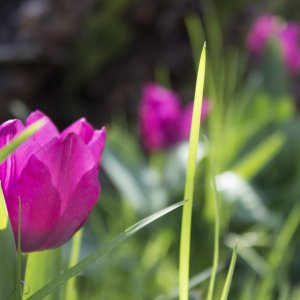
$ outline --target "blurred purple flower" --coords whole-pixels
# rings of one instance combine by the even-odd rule
[[[261,55],[266,45],[267,40],[271,37],[278,37],[280,30],[280,22],[276,16],[266,14],[261,16],[257,18],[249,32],[247,39],[247,45],[250,51],[255,54],[257,55]]]
[[[249,33],[247,39],[247,45],[250,52],[259,57],[263,52],[269,39],[273,38],[278,41],[282,51],[283,60],[287,68],[291,73],[297,73],[300,69],[300,47],[299,43],[300,39],[300,27],[298,24],[290,22],[286,23],[278,17],[270,14],[266,14],[261,16],[256,20]]]
[[[83,118],[74,123],[60,134],[51,120],[39,111],[35,111],[27,118],[25,126],[18,120],[11,120],[4,123],[0,126],[0,148],[5,145],[32,123],[40,119],[44,119],[46,124],[31,138],[24,143],[0,165],[0,178],[15,238],[17,237],[19,196],[21,200],[22,208],[21,245],[23,252],[27,252],[57,247],[69,240],[72,236],[85,222],[100,195],[100,185],[98,179],[98,172],[100,165],[100,159],[105,145],[106,137],[105,128],[94,130],[90,124]]]
[[[185,109],[182,109],[178,96],[174,92],[167,89],[154,83],[150,83],[144,86],[141,103],[139,111],[139,121],[140,133],[143,145],[150,151],[161,150],[169,148],[176,145],[181,141],[189,138],[189,132],[191,121],[193,104],[188,105]],[[205,120],[209,108],[206,99],[203,104],[202,116]]]
[[[281,44],[284,61],[286,65],[286,67],[293,73],[297,73],[300,69],[300,47],[299,43],[300,39],[300,26],[294,23],[289,22],[284,28],[281,32],[280,37]]]
[[[174,92],[170,91],[163,87],[150,82],[144,87],[143,92],[141,105],[139,113],[140,123],[140,131],[142,140],[145,147],[150,151],[168,148],[179,142],[178,130],[178,126],[180,119],[181,110],[179,100],[177,96]]]

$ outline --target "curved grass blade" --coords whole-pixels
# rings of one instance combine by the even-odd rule
[[[116,237],[109,243],[100,248],[93,253],[88,256],[74,266],[61,273],[53,280],[47,284],[42,288],[32,295],[28,300],[38,300],[42,299],[53,291],[59,286],[63,284],[68,280],[79,273],[85,268],[90,265],[98,259],[102,257],[109,252],[126,241],[130,237],[151,223],[157,220],[163,216],[178,208],[183,205],[183,201],[177,203],[159,211],[143,219],[132,226]]]
[[[30,137],[35,133],[42,127],[45,125],[45,120],[41,119],[40,119],[25,129],[8,144],[6,145],[0,149],[0,163],[2,163],[8,156],[10,154],[19,146]]]
[[[185,187],[184,198],[185,202],[183,206],[180,247],[179,270],[179,278],[180,300],[188,300],[189,269],[190,251],[190,239],[191,227],[192,211],[194,187],[194,182],[197,159],[197,148],[199,139],[201,111],[203,94],[205,69],[206,55],[206,47],[204,43],[200,61],[197,78],[194,102],[191,131],[190,134],[189,149],[187,166]]]
[[[234,248],[230,264],[228,273],[227,274],[221,297],[221,299],[219,300],[227,300],[230,288],[233,275],[236,261],[237,258],[238,244],[236,244],[235,248]]]

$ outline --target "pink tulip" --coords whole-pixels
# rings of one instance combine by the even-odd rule
[[[15,238],[18,233],[18,222],[19,198],[21,202],[22,214],[21,235],[21,247],[23,252],[27,252],[57,247],[69,240],[72,236],[85,222],[100,195],[100,185],[98,179],[98,172],[100,165],[100,159],[105,145],[106,137],[105,128],[95,131],[88,122],[82,118],[60,133],[50,119],[40,112],[35,110],[27,119],[25,126],[18,120],[7,121],[0,126],[0,147],[5,145],[32,123],[40,119],[44,119],[46,123],[42,128],[8,157],[5,162],[0,165],[0,178]]]
[[[273,39],[277,40],[280,46],[282,52],[282,56],[284,63],[286,67],[291,73],[295,73],[300,71],[300,27],[298,24],[290,22],[286,23],[278,17],[273,15],[266,14],[261,16],[256,20],[249,33],[247,39],[247,45],[250,52],[257,56],[261,56],[264,50],[269,39]]]
[[[288,70],[289,70],[293,73],[297,73],[300,69],[300,43],[299,45],[300,37],[300,26],[297,24],[289,22],[282,31],[280,37],[283,56],[285,64]]]
[[[278,37],[282,27],[281,22],[276,16],[265,14],[256,19],[248,35],[247,40],[247,46],[251,52],[257,55],[261,55],[265,47],[267,42],[270,37]]]
[[[143,144],[147,150],[152,151],[167,149],[174,146],[180,142],[189,138],[189,133],[191,124],[193,104],[192,103],[185,108],[182,108],[178,97],[174,92],[154,83],[150,83],[144,86],[141,104],[139,112],[139,123],[141,138]],[[206,117],[210,108],[210,104],[207,100],[203,100],[202,115],[201,119],[204,120]]]
[[[142,140],[145,147],[150,151],[164,149],[174,146],[179,141],[178,130],[178,125],[180,121],[181,109],[179,99],[175,93],[161,86],[151,83],[144,86],[141,105],[139,113],[140,123],[140,131]]]

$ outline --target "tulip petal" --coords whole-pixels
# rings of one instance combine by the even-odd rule
[[[88,147],[92,153],[93,156],[96,164],[99,168],[100,164],[100,159],[102,155],[105,146],[106,140],[106,128],[104,127],[100,130],[95,130],[93,136],[88,144]]]
[[[9,187],[9,192],[6,200],[9,214],[15,238],[18,236],[18,226],[19,196],[22,204],[22,214],[21,241],[22,251],[25,252],[40,250],[43,248],[43,245],[52,233],[54,224],[57,223],[60,211],[60,198],[58,193],[54,187],[51,180],[51,175],[46,165],[34,156],[31,156],[19,179]]]
[[[61,245],[71,238],[74,233],[81,227],[88,217],[92,209],[95,205],[99,197],[100,191],[100,186],[98,180],[98,175],[97,168],[95,167],[83,175],[69,199],[67,204],[61,212],[60,218],[56,224],[54,231],[52,232],[51,237],[44,246],[46,248],[53,247],[57,247]]]
[[[94,130],[90,123],[87,122],[85,118],[82,118],[72,124],[68,127],[61,133],[61,137],[64,138],[70,133],[72,132],[78,134],[83,140],[85,144],[89,144],[87,143],[91,140],[92,136],[93,138]]]
[[[38,159],[46,164],[51,174],[52,182],[59,194],[62,202],[62,211],[68,203],[68,200],[73,191],[75,190],[78,183],[84,174],[96,166],[94,159],[91,152],[78,135],[74,133],[69,133],[65,139],[61,139],[55,138],[43,147],[36,155]]]
[[[56,127],[52,121],[44,114],[38,110],[30,114],[26,121],[26,126],[28,126],[36,121],[44,118],[46,120],[46,124],[36,133],[33,135],[31,139],[41,146],[43,146],[47,143],[53,138],[55,137],[59,137],[59,133]]]
[[[14,119],[16,120],[11,120],[4,123],[0,126],[0,148],[1,148],[7,144],[9,142],[19,133],[24,129],[24,126],[20,120],[18,120]]]

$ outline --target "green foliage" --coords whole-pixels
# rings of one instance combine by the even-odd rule
[[[0,299],[21,299],[21,295],[17,292],[20,290],[16,286],[22,283],[17,281],[17,259],[15,242],[10,223],[3,193],[1,186],[0,189],[0,258],[1,256],[0,265]]]
[[[56,277],[60,273],[61,269],[60,267],[61,261],[61,252],[59,248],[54,250],[50,250],[30,253],[27,260],[25,276],[25,286],[23,294],[23,299],[30,299],[34,293]],[[60,291],[55,292],[43,299],[49,300],[60,299]]]

